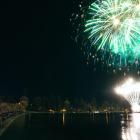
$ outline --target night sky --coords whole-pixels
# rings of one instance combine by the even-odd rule
[[[0,62],[0,95],[5,95],[18,96],[25,95],[30,97],[37,96],[45,96],[54,95],[71,98],[83,97],[87,97],[102,96],[102,95],[109,96],[113,91],[113,87],[117,80],[121,78],[122,75],[115,75],[111,73],[107,73],[106,71],[98,71],[94,72],[93,69],[86,65],[85,65],[83,56],[78,46],[71,38],[71,33],[72,29],[69,20],[74,4],[71,0],[60,0],[32,1],[22,1],[7,1],[0,4]]]

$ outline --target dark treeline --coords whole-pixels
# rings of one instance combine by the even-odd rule
[[[124,110],[130,111],[130,107],[128,103],[123,99],[122,98],[118,100],[109,99],[107,98],[103,100],[99,100],[99,99],[94,97],[94,98],[87,99],[83,98],[76,98],[72,99],[68,98],[63,98],[59,96],[40,97],[35,97],[28,99],[29,98],[24,96],[20,98],[18,98],[7,96],[0,96],[0,110],[7,110],[11,108],[12,110],[13,108],[16,110],[22,110],[24,111],[26,109],[33,111],[47,111],[47,112],[51,110],[59,112],[60,111],[64,109],[68,111],[69,112],[84,112],[105,111],[109,111],[113,112],[122,111],[126,111]]]
[[[99,100],[96,98],[95,97],[90,99],[80,98],[76,98],[72,99],[68,98],[62,98],[58,96],[52,96],[48,97],[35,97],[30,100],[29,110],[38,111],[46,111],[50,110],[59,111],[63,109],[65,109],[70,112],[71,111],[79,112],[86,111],[91,111],[89,112],[98,111],[119,111],[130,110],[130,106],[129,105],[124,99],[118,100],[109,100],[107,99],[103,101]]]

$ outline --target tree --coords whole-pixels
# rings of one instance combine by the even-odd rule
[[[20,105],[24,112],[26,110],[29,104],[29,100],[26,96],[22,96],[20,99],[19,105]]]
[[[42,101],[41,97],[36,97],[35,99],[34,97],[33,104],[33,110],[35,110],[40,111],[42,108]]]
[[[69,100],[65,100],[64,103],[64,108],[68,110],[70,109],[71,104]]]
[[[94,110],[95,112],[97,108],[96,99],[95,98],[92,98],[90,106],[90,111],[94,112]]]
[[[0,104],[0,112],[3,113],[8,112],[9,111],[9,107],[8,103],[4,103],[4,102]]]

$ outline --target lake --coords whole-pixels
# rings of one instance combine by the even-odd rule
[[[3,134],[0,139],[1,140],[140,140],[140,114],[138,113],[128,114],[111,113],[113,114],[95,114],[83,113],[75,114],[77,113],[55,114],[34,114],[36,113],[24,116],[23,116],[15,120],[10,126]]]

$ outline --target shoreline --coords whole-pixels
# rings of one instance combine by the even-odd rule
[[[21,113],[23,114],[19,114],[10,118],[9,118],[3,123],[6,123],[3,128],[0,128],[0,138],[2,135],[14,121],[18,118],[24,115],[26,113]]]
[[[62,113],[69,114],[104,114],[109,113],[107,114],[118,113],[128,114],[135,113],[140,113],[140,112],[125,112],[121,111],[111,112],[102,112],[104,111],[98,112],[85,112],[87,111],[83,112],[85,111],[81,112],[49,112],[45,111],[47,112],[43,111],[42,112],[36,111],[28,111],[27,114],[29,113],[34,114],[39,114],[37,113],[42,114],[64,114]]]

